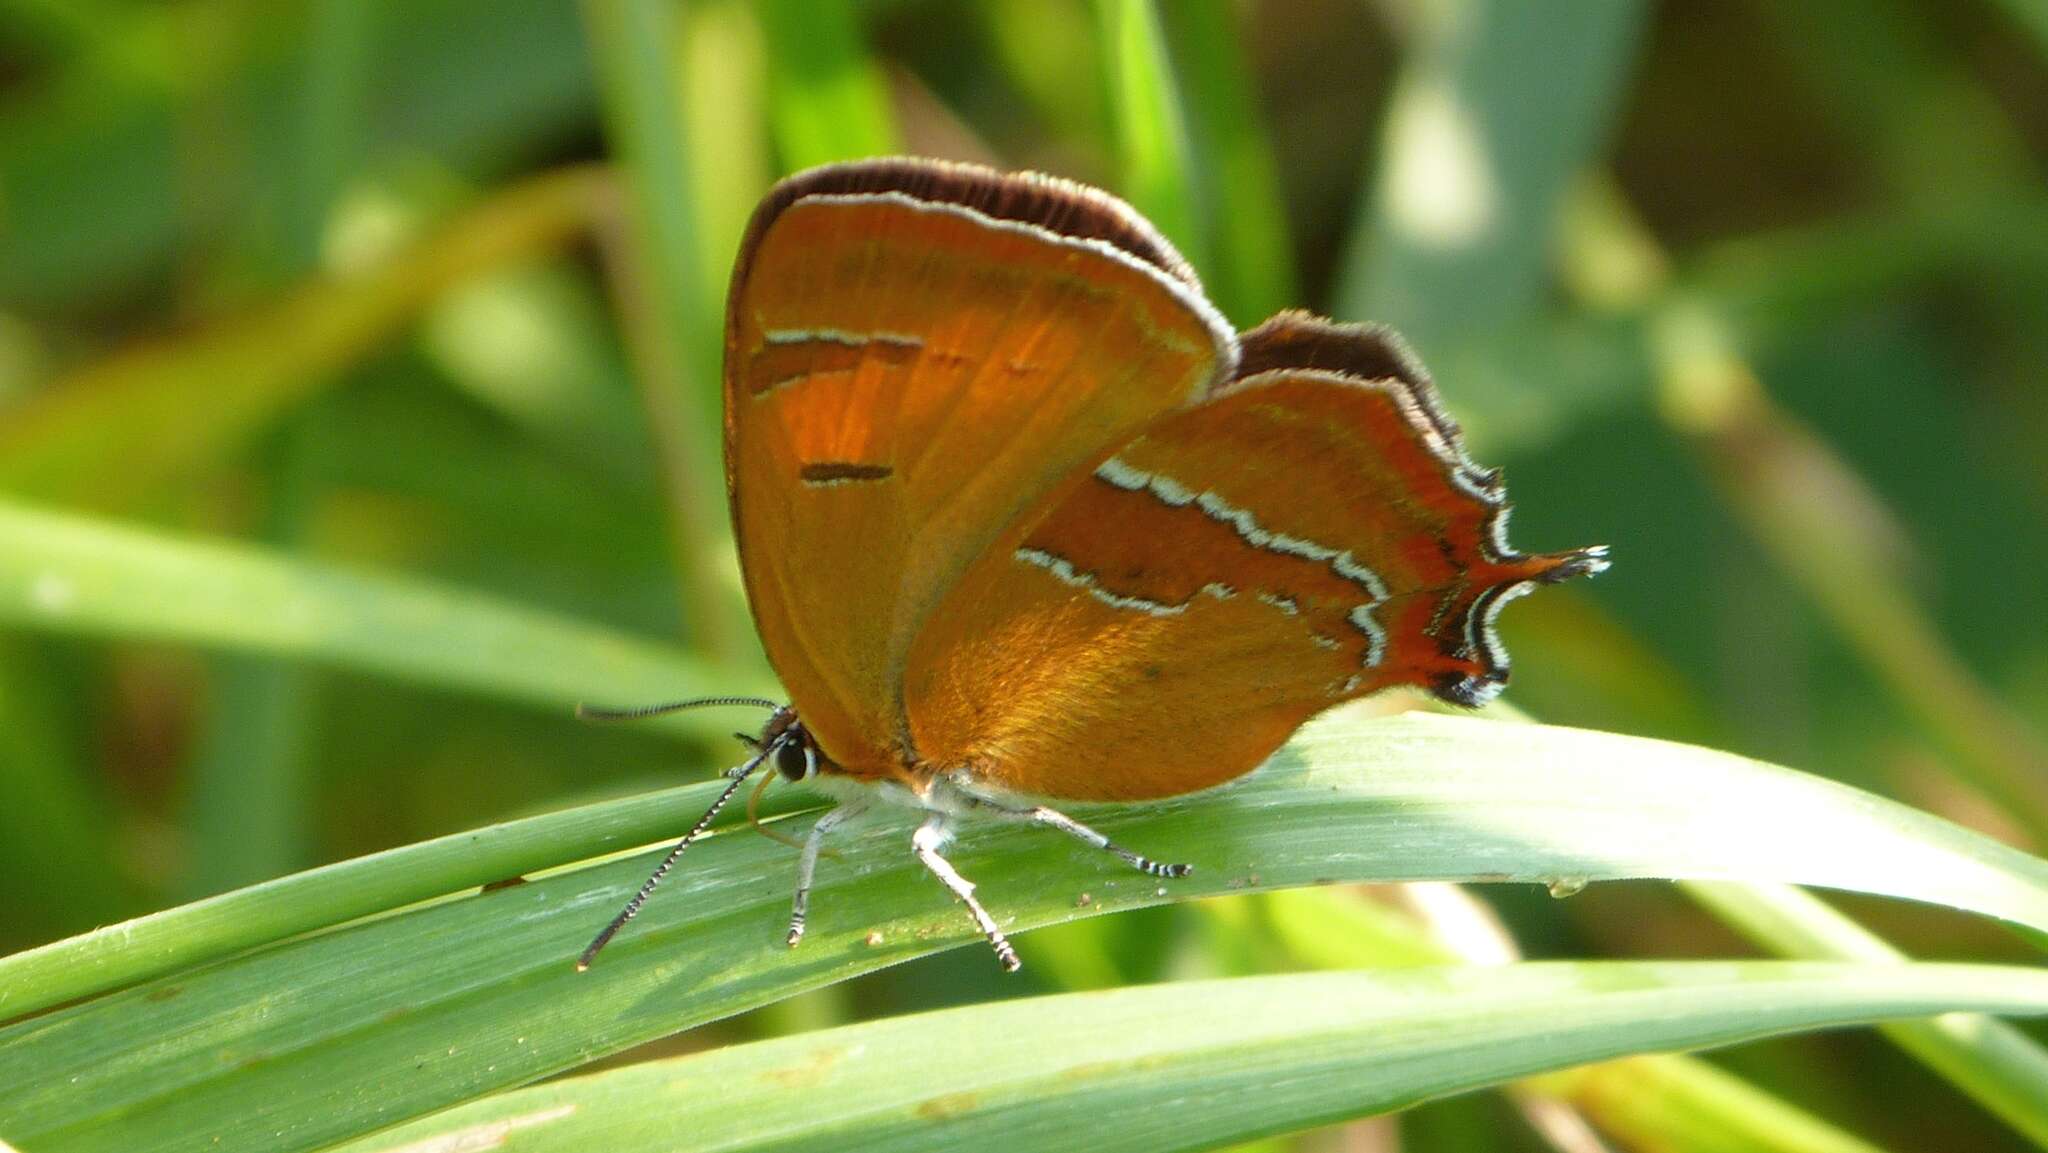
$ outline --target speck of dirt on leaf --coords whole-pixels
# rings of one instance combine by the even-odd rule
[[[917,1116],[930,1120],[943,1120],[975,1109],[980,1104],[980,1093],[966,1091],[937,1096],[919,1104],[915,1110]]]

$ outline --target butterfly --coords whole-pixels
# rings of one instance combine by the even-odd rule
[[[1045,801],[1141,801],[1205,789],[1251,772],[1311,716],[1335,704],[1397,686],[1418,686],[1459,705],[1480,706],[1501,691],[1510,669],[1494,625],[1505,604],[1539,586],[1603,570],[1604,547],[1523,555],[1505,539],[1509,510],[1499,473],[1473,464],[1419,361],[1392,331],[1285,311],[1240,336],[1206,298],[1194,272],[1156,228],[1113,195],[1063,179],[918,159],[887,158],[824,166],[788,178],[765,195],[744,236],[728,295],[724,353],[724,447],[731,514],[752,615],[790,702],[695,701],[594,715],[644,715],[708,703],[757,703],[774,710],[724,792],[578,961],[586,967],[754,771],[829,784],[842,799],[803,838],[787,943],[801,940],[821,845],[830,832],[879,802],[905,803],[926,813],[910,839],[915,856],[964,905],[1006,969],[1020,967],[1014,947],[942,851],[960,818],[978,815],[1057,829],[1159,878],[1187,874],[1118,845]]]

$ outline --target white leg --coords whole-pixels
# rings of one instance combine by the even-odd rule
[[[866,806],[847,803],[833,809],[822,816],[813,826],[801,850],[798,866],[792,913],[787,940],[788,947],[796,947],[804,934],[810,894],[817,863],[825,836],[835,828],[863,811]]]
[[[1012,946],[994,920],[973,895],[975,886],[964,878],[938,851],[948,837],[948,819],[945,813],[932,813],[913,835],[913,848],[920,861],[964,904],[996,953],[1005,970],[1015,973],[1022,965]]]
[[[1192,872],[1192,865],[1157,862],[1111,842],[1106,836],[1087,825],[1047,806],[1014,807],[963,789],[961,793],[978,808],[1008,819],[1029,822],[1056,829],[1090,846],[1109,852],[1136,869],[1149,875],[1166,878],[1184,877]]]

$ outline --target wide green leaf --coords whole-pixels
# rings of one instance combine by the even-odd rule
[[[987,1145],[1017,1152],[1069,1150],[1083,1131],[1090,1151],[1187,1151],[1367,1115],[1545,1070],[1631,1053],[1722,1045],[1775,1034],[1969,1007],[2004,1013],[2048,1013],[2048,972],[1984,966],[1900,966],[1759,962],[1585,962],[1238,978],[1030,999],[896,1018],[627,1067],[495,1097],[348,1147],[350,1151],[485,1147],[534,1153],[563,1150],[938,1151]]]
[[[781,946],[790,854],[760,837],[713,836],[586,975],[569,962],[649,867],[647,859],[624,860],[429,906],[183,971],[0,1030],[0,1111],[36,1149],[198,1147],[211,1140],[309,1149],[584,1063],[608,1052],[976,938],[970,925],[910,857],[903,818],[849,831],[822,870],[808,938],[798,951]],[[1148,852],[1194,862],[1194,877],[1164,882],[1132,875],[1083,847],[1031,828],[977,828],[954,854],[1000,918],[1020,930],[1102,912],[1255,887],[1426,878],[1553,882],[1667,876],[1806,882],[1891,894],[2048,928],[2048,863],[1914,810],[1820,779],[1700,748],[1583,731],[1421,715],[1380,719],[1348,709],[1309,727],[1259,772],[1232,786],[1173,801],[1088,814],[1113,835]],[[272,925],[273,940],[367,911],[358,890],[380,884],[389,907],[618,847],[622,828],[686,828],[709,798],[704,785],[583,810],[491,830],[494,845],[516,834],[518,851],[484,853],[466,876],[457,844],[390,852],[317,900],[295,893],[300,922]],[[78,962],[67,942],[6,961],[0,988],[34,987]],[[102,949],[149,948],[160,921],[101,930]],[[408,889],[405,876],[429,850],[437,869]],[[341,912],[317,921],[323,900]]]

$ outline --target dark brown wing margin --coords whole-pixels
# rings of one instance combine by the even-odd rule
[[[1170,243],[1127,204],[1099,190],[1072,181],[1033,172],[1006,173],[979,165],[906,157],[891,157],[834,164],[803,171],[783,180],[767,193],[751,220],[734,267],[741,276],[750,265],[753,250],[780,212],[801,198],[822,195],[868,195],[895,192],[920,200],[961,205],[996,219],[1033,224],[1065,236],[1102,241],[1199,290],[1199,282],[1188,263]]]
[[[1444,408],[1434,384],[1415,353],[1398,333],[1383,325],[1340,323],[1302,311],[1282,311],[1240,337],[1240,363],[1235,377],[1239,380],[1277,369],[1306,368],[1336,372],[1366,380],[1392,379],[1404,385],[1418,410],[1441,437],[1462,458],[1462,430]],[[1475,479],[1487,472],[1474,468]],[[1490,486],[1497,485],[1497,477],[1490,479]]]
[[[1476,554],[1462,562],[1460,587],[1444,590],[1445,621],[1462,621],[1462,627],[1441,630],[1438,641],[1445,657],[1477,662],[1476,672],[1445,674],[1429,685],[1439,698],[1473,707],[1489,701],[1508,679],[1509,661],[1491,625],[1501,606],[1534,586],[1600,573],[1610,564],[1605,545],[1532,556],[1518,552],[1507,543],[1505,526],[1510,507],[1499,470],[1480,467],[1466,455],[1460,428],[1443,407],[1438,392],[1415,354],[1398,334],[1380,325],[1338,323],[1301,311],[1279,313],[1240,338],[1240,364],[1233,384],[1269,373],[1308,370],[1333,373],[1360,381],[1394,381],[1407,396],[1409,419],[1420,433],[1441,464],[1447,481],[1483,509]],[[1476,569],[1490,570],[1489,579],[1463,584]]]

